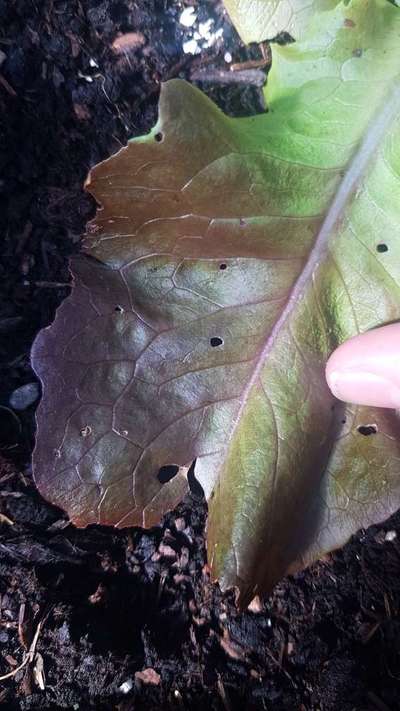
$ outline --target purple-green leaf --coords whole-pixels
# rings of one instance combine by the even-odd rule
[[[169,81],[162,89],[158,124],[148,136],[136,140],[92,171],[88,188],[102,206],[85,239],[84,255],[72,260],[73,290],[58,310],[54,323],[39,334],[33,349],[32,362],[43,383],[34,460],[35,480],[44,496],[67,510],[75,524],[151,525],[180,500],[187,488],[186,472],[192,461],[209,501],[208,553],[213,572],[223,586],[238,585],[243,604],[285,575],[344,543],[358,528],[383,519],[400,506],[400,422],[396,412],[346,406],[332,399],[324,380],[327,355],[345,338],[400,317],[400,10],[384,0],[354,0],[317,14],[301,42],[276,48],[266,96],[270,113],[246,119],[229,119],[195,88],[181,81]],[[376,249],[383,239],[389,248],[384,254]]]

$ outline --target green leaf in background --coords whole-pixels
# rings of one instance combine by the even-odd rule
[[[152,525],[181,498],[186,488],[185,470],[196,457],[196,472],[209,500],[208,553],[213,572],[224,587],[238,585],[242,604],[269,588],[281,577],[344,543],[358,528],[384,519],[400,505],[400,420],[396,412],[349,406],[334,401],[325,383],[324,366],[331,351],[348,336],[400,318],[400,11],[385,0],[352,0],[315,15],[302,42],[273,49],[273,64],[266,95],[270,113],[245,119],[228,119],[200,92],[182,81],[169,81],[162,89],[158,124],[148,136],[136,140],[92,171],[88,187],[102,206],[86,240],[86,256],[73,259],[74,289],[59,309],[53,325],[37,336],[32,361],[45,389],[39,410],[34,472],[40,491],[50,500],[64,507],[77,524]],[[160,481],[159,469],[174,464],[178,473],[167,482]]]
[[[279,33],[286,31],[294,40],[302,40],[308,28],[311,20],[316,15],[339,5],[341,0],[223,0],[233,23],[245,43],[258,42],[276,37]]]

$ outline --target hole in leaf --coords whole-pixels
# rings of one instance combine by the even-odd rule
[[[376,248],[378,253],[383,253],[388,251],[388,247],[387,244],[383,243],[379,243]]]
[[[343,418],[341,421],[342,424],[346,424],[346,420],[347,422],[346,418]]]
[[[368,436],[377,433],[377,429],[376,425],[370,424],[372,425],[362,425],[357,428],[359,433],[365,436]]]
[[[240,226],[245,226],[246,224],[246,223],[245,219],[241,218],[240,217],[239,222]]]
[[[179,470],[179,466],[175,465],[166,465],[161,467],[158,472],[157,477],[160,483],[164,484],[170,481],[177,474]]]
[[[226,263],[222,263],[219,265],[219,269],[221,270],[225,270],[227,268],[227,264]]]
[[[164,137],[162,132],[157,132],[154,137],[156,142],[162,142]]]
[[[204,498],[204,492],[202,487],[200,483],[197,479],[195,475],[195,470],[196,460],[194,460],[189,469],[187,475],[188,483],[191,494],[197,498]]]
[[[124,308],[122,306],[118,305],[114,308],[115,312],[122,313],[124,312]]]
[[[223,344],[223,340],[221,338],[217,337],[213,337],[210,339],[210,343],[212,347],[217,347]]]

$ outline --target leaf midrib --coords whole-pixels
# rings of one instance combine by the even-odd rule
[[[280,333],[294,309],[299,302],[303,295],[307,284],[318,266],[327,255],[330,238],[333,230],[353,195],[359,180],[366,171],[376,152],[387,130],[400,114],[400,80],[398,80],[394,88],[383,102],[383,108],[377,111],[370,122],[365,135],[349,164],[323,222],[303,268],[293,285],[290,295],[281,315],[274,325],[264,345],[256,362],[255,368],[242,393],[240,406],[227,441],[227,448],[232,440],[245,408],[252,389],[258,379],[264,365]]]

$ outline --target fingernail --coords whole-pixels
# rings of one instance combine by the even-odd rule
[[[334,396],[343,401],[362,405],[391,408],[400,408],[400,390],[394,383],[380,375],[372,372],[349,370],[344,370],[327,371],[327,382]]]

